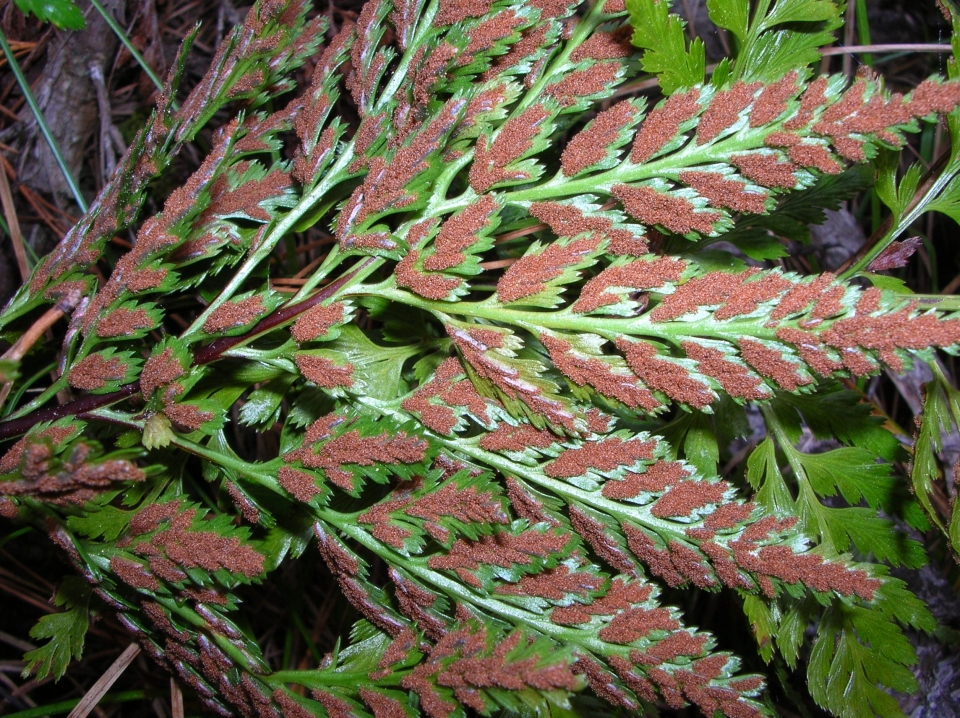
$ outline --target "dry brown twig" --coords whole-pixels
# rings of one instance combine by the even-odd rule
[[[81,300],[81,294],[79,290],[74,290],[61,299],[56,305],[45,312],[0,358],[8,361],[19,362],[42,335],[54,325],[61,317],[72,312]],[[12,387],[13,381],[6,381],[0,389],[0,407],[2,407]]]

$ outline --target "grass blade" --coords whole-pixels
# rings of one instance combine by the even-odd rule
[[[40,706],[22,711],[7,715],[6,718],[38,718],[65,713],[71,710],[80,702],[76,699]],[[99,701],[102,705],[135,701],[146,699],[147,695],[145,691],[137,690],[123,692],[105,696]]]
[[[72,193],[77,204],[83,212],[87,211],[88,205],[68,168],[61,152],[49,128],[26,79],[22,72],[4,33],[0,30],[0,47],[7,60],[28,105],[35,118],[42,133]]]

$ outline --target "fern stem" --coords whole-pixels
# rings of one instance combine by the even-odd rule
[[[359,261],[352,273],[347,273],[319,291],[312,297],[298,303],[288,303],[261,321],[244,335],[222,338],[198,350],[194,356],[194,363],[199,365],[209,363],[218,359],[226,352],[284,324],[292,321],[298,316],[317,304],[330,298],[354,279],[359,281],[377,268],[384,261],[371,257]],[[139,391],[139,381],[120,387],[117,391],[104,394],[89,394],[76,400],[57,406],[32,410],[38,403],[38,399],[22,408],[0,423],[0,440],[27,432],[38,423],[91,412],[117,403]],[[54,387],[63,388],[65,379],[61,377],[55,384],[44,392],[43,396],[55,395]]]
[[[545,476],[495,453],[485,451],[474,442],[467,442],[460,439],[453,442],[446,441],[441,437],[437,438],[442,441],[452,450],[456,450],[478,461],[495,466],[506,475],[515,475],[547,489],[553,494],[588,505],[613,516],[626,514],[630,519],[651,529],[662,535],[669,535],[682,543],[687,543],[684,530],[673,523],[647,515],[629,514],[625,511],[626,506],[589,491],[583,490],[569,483]]]
[[[412,51],[407,51],[402,56],[387,85],[378,97],[374,107],[374,112],[381,110],[384,106],[409,79],[409,66],[416,53]],[[439,9],[439,0],[430,0],[418,22],[417,32],[410,44],[410,48],[415,48],[421,46],[433,30],[432,23]]]
[[[313,515],[362,545],[392,565],[398,565],[446,593],[493,614],[525,625],[566,645],[573,643],[601,653],[610,653],[612,647],[599,639],[585,636],[582,632],[546,621],[539,615],[487,595],[482,595],[462,583],[448,578],[426,565],[426,559],[405,556],[385,546],[357,524],[352,515],[341,513],[327,507],[310,509]],[[516,475],[546,487],[558,495],[573,498],[616,515],[623,507],[613,502],[559,481],[535,475],[501,456],[487,452],[461,440],[450,441],[440,437],[434,437],[454,449],[499,468],[507,475]],[[285,495],[275,477],[275,471],[249,463],[237,457],[226,455],[180,436],[175,436],[171,443],[186,451],[226,468],[230,469],[281,496]],[[685,542],[683,532],[665,521],[644,517],[633,517],[638,523],[647,524],[655,530],[675,535],[676,540]],[[143,422],[115,412],[100,411],[99,416],[142,428]],[[192,622],[203,619],[190,617],[191,610],[184,616]]]
[[[304,284],[292,298],[289,303],[299,302],[305,300],[322,280],[337,266],[346,258],[338,243],[333,245],[321,265],[309,276]],[[368,276],[370,272],[374,271],[383,262],[370,262],[371,269],[364,276]]]
[[[122,386],[118,391],[107,394],[90,394],[68,403],[34,411],[25,415],[18,412],[9,419],[0,422],[0,440],[9,438],[25,433],[38,423],[57,420],[66,416],[78,416],[118,402],[136,393],[139,389],[139,383]]]
[[[344,671],[340,669],[332,668],[328,670],[317,669],[311,670],[291,670],[277,671],[267,676],[261,677],[265,682],[273,686],[292,684],[303,686],[309,689],[321,689],[330,686],[354,687],[358,685],[371,686],[398,686],[401,679],[410,671],[394,670],[387,677],[376,680],[370,680],[368,671]]]
[[[349,294],[377,296],[403,304],[427,310],[441,317],[452,315],[496,321],[533,331],[540,327],[574,332],[599,334],[612,341],[623,335],[650,337],[673,342],[691,336],[706,337],[734,342],[745,336],[774,340],[776,329],[748,321],[725,321],[721,327],[718,323],[692,325],[684,322],[654,322],[646,315],[635,317],[609,317],[575,314],[569,311],[539,312],[511,308],[495,302],[458,302],[454,304],[426,299],[391,286],[392,278],[379,286],[359,286]]]
[[[498,453],[486,451],[478,445],[478,440],[466,440],[461,437],[448,437],[428,432],[433,440],[442,444],[452,452],[464,455],[483,464],[494,467],[506,476],[518,476],[529,482],[542,486],[553,494],[584,503],[614,516],[625,514],[625,505],[576,487],[569,483],[545,476]],[[658,532],[669,534],[685,544],[686,536],[683,529],[676,524],[651,516],[630,514],[629,518]],[[404,412],[367,398],[362,398],[357,400],[378,412],[391,415],[401,421],[410,421],[410,416]]]
[[[773,434],[776,443],[784,453],[797,485],[798,497],[793,501],[805,533],[820,537],[820,544],[830,552],[836,553],[837,551],[833,538],[827,529],[828,519],[823,515],[824,508],[811,484],[804,467],[798,456],[798,451],[789,437],[784,426],[773,407],[769,405],[760,405],[761,413],[768,428]]]
[[[748,33],[742,44],[738,49],[737,56],[737,60],[747,55],[753,45],[757,40],[759,35],[763,29],[763,23],[769,11],[771,0],[758,0],[749,23]],[[739,62],[735,62],[731,74],[732,80],[740,79],[747,67],[744,63]]]
[[[181,339],[188,339],[197,334],[213,312],[232,297],[251,273],[270,255],[277,244],[325,194],[346,177],[347,169],[354,157],[354,142],[352,139],[344,148],[334,165],[324,175],[322,180],[286,214],[282,217],[248,258],[218,295],[181,335]],[[376,105],[378,109],[396,93],[406,79],[406,69],[414,53],[405,53],[391,80],[380,96]],[[310,280],[293,299],[297,301],[313,288],[325,276],[323,272],[332,270],[337,264],[339,255],[332,252],[327,263],[311,276]],[[438,0],[433,0],[421,19],[416,42],[422,42],[424,36],[430,29],[430,21],[437,12]]]
[[[389,551],[379,542],[358,526],[350,523],[336,527],[344,534],[391,563],[398,564],[420,579],[431,584],[446,594],[513,623],[519,623],[556,640],[562,645],[577,645],[597,653],[606,654],[613,652],[610,645],[581,631],[554,624],[540,614],[512,605],[488,595],[483,595],[468,587],[464,583],[448,578],[439,572],[428,567],[425,560],[421,561],[406,560],[397,553]]]
[[[548,181],[525,189],[502,191],[501,196],[504,204],[523,204],[601,192],[609,193],[614,184],[630,184],[656,178],[668,178],[676,180],[680,172],[694,166],[704,166],[728,162],[731,155],[764,147],[764,139],[771,133],[780,130],[782,122],[761,128],[755,129],[745,128],[726,139],[701,145],[689,140],[686,146],[659,160],[634,165],[627,158],[617,167],[576,179],[568,178],[558,171],[556,175]],[[474,202],[477,194],[469,187],[460,196],[443,202],[434,209],[438,212],[450,212],[464,208]]]
[[[858,41],[862,47],[871,45],[871,37],[868,12],[865,0],[855,0],[856,5],[855,8],[856,28],[858,35]],[[868,66],[873,66],[873,55],[864,50],[860,50],[864,53],[863,62]]]
[[[915,300],[920,302],[922,306],[943,310],[950,311],[960,310],[960,295],[937,295],[915,294],[902,294],[903,300]]]
[[[933,179],[929,179],[921,184],[906,210],[899,216],[891,218],[890,226],[880,239],[839,275],[839,279],[846,280],[867,269],[874,260],[928,210],[928,205],[934,202],[960,172],[960,148],[952,148],[949,160],[943,170]]]

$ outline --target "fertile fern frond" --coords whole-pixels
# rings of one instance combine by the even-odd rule
[[[741,39],[740,52],[706,79],[702,45],[689,45],[664,0],[628,0],[635,50],[623,3],[543,0],[373,0],[320,51],[325,24],[310,20],[307,0],[263,0],[224,43],[205,79],[175,108],[176,70],[153,117],[98,200],[0,315],[5,331],[24,331],[50,305],[73,312],[58,355],[63,369],[39,392],[11,394],[0,436],[17,440],[0,460],[0,513],[40,522],[150,655],[192,687],[212,711],[249,716],[430,716],[563,711],[571,694],[588,690],[614,706],[641,711],[658,704],[739,718],[767,715],[762,679],[665,601],[663,587],[736,591],[769,659],[774,644],[793,665],[809,624],[819,626],[808,667],[816,701],[834,712],[896,714],[878,685],[909,692],[913,652],[899,628],[933,629],[931,614],[882,563],[919,565],[923,553],[877,514],[897,488],[886,463],[901,458],[889,432],[851,409],[856,437],[831,417],[838,393],[832,380],[896,371],[960,346],[960,321],[934,302],[850,281],[869,256],[844,275],[803,276],[730,258],[724,267],[697,251],[725,234],[747,244],[778,220],[800,225],[858,181],[831,177],[902,144],[919,121],[960,105],[960,82],[934,77],[904,96],[888,93],[878,77],[813,76],[808,66],[840,20],[833,2],[766,2],[751,18],[747,1],[708,2],[714,21]],[[346,597],[363,616],[348,647],[307,670],[277,670],[243,629],[237,586],[263,580],[312,541]],[[711,417],[749,403],[760,405],[770,435],[749,458],[746,487],[719,478]],[[292,298],[271,288],[271,253],[293,234],[313,226],[329,232],[329,251]],[[140,217],[150,179],[162,173],[178,150],[226,108],[234,115],[217,129],[205,160],[153,217]],[[896,229],[928,205],[947,209],[960,163],[954,155],[932,191],[898,210]],[[277,451],[250,459],[224,430],[229,421],[277,436]],[[813,456],[795,447],[800,419],[852,446]],[[664,99],[609,102],[642,69],[659,75]],[[98,283],[106,242],[119,229],[137,225],[136,243]],[[236,512],[211,512],[183,479],[194,474],[224,490]],[[923,493],[933,478],[931,420],[925,418],[913,480]],[[292,97],[292,72],[317,54],[311,86]],[[839,492],[850,505],[839,509],[819,500]]]

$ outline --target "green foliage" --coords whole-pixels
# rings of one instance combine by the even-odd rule
[[[173,107],[184,50],[156,111],[91,209],[0,314],[0,330],[15,338],[63,296],[78,306],[62,342],[38,343],[22,361],[53,366],[3,400],[0,438],[14,440],[0,460],[0,513],[43,524],[147,652],[180,676],[214,712],[268,715],[589,715],[586,705],[643,714],[659,704],[740,718],[768,715],[761,676],[741,675],[741,661],[677,607],[683,589],[735,592],[757,639],[756,655],[772,666],[806,669],[808,702],[840,716],[897,715],[886,689],[911,691],[914,653],[901,629],[935,630],[930,613],[887,568],[917,568],[927,556],[898,526],[935,522],[960,544],[958,512],[945,523],[933,503],[944,433],[960,420],[960,395],[939,373],[929,385],[911,470],[914,498],[897,468],[908,458],[895,429],[855,392],[861,377],[901,370],[960,348],[960,323],[947,300],[916,299],[872,263],[926,210],[954,213],[957,164],[925,184],[917,168],[898,175],[896,153],[922,120],[946,113],[953,128],[960,83],[933,77],[905,96],[888,94],[879,78],[812,77],[819,52],[841,23],[838,4],[817,0],[709,0],[711,18],[730,33],[736,47],[706,81],[705,50],[663,0],[552,3],[373,0],[318,53],[326,28],[305,0],[257,3],[195,89]],[[236,590],[262,581],[315,546],[346,599],[363,615],[345,647],[298,671],[270,663],[254,638]],[[871,184],[875,173],[891,229],[842,276],[796,274],[774,264],[830,210]],[[57,636],[30,665],[58,673],[80,649],[86,617],[78,600],[35,630]],[[214,128],[203,164],[146,217],[148,181],[165,172],[184,143]],[[657,77],[663,97],[599,105],[643,72]],[[280,280],[298,248],[320,251],[289,296]],[[138,232],[135,246],[118,260],[105,250],[108,239],[126,227]],[[311,87],[294,87],[302,63],[316,56]]]
[[[706,65],[705,47],[701,39],[694,39],[688,47],[684,30],[686,23],[677,16],[669,12],[668,2],[664,0],[627,0],[626,4],[634,30],[632,41],[634,45],[645,50],[642,64],[644,71],[657,75],[663,92],[668,95],[679,89],[703,84]]]
[[[71,0],[15,0],[17,6],[22,12],[36,16],[42,22],[50,22],[60,29],[81,30],[85,28],[85,20],[81,9]]]
[[[819,48],[834,41],[833,32],[842,25],[841,5],[829,0],[760,0],[751,16],[749,0],[708,0],[707,6],[711,18],[717,25],[730,31],[739,42],[739,48],[733,64],[733,77],[747,81],[774,81],[787,72],[819,62]]]
[[[932,504],[931,495],[936,481],[941,477],[942,472],[936,455],[943,449],[943,435],[960,425],[960,392],[949,383],[936,363],[930,363],[934,378],[925,385],[924,406],[914,447],[911,475],[913,489],[927,514],[941,530],[945,530],[955,550],[960,550],[960,520],[955,507],[947,528]]]
[[[49,639],[44,645],[25,654],[24,676],[34,675],[41,680],[51,675],[58,681],[67,670],[70,661],[81,657],[91,615],[89,606],[92,590],[81,578],[70,576],[64,579],[54,598],[54,603],[65,610],[43,616],[30,632],[30,636],[38,640]]]
[[[808,679],[811,693],[820,704],[838,716],[854,718],[874,716],[904,716],[896,701],[878,686],[883,686],[906,694],[917,690],[916,680],[909,668],[916,660],[914,648],[903,634],[896,630],[883,614],[887,612],[894,613],[907,624],[931,632],[936,624],[923,604],[897,581],[891,581],[885,586],[880,610],[865,610],[859,607],[833,607],[825,613],[819,625],[817,638],[812,649],[808,669]]]

